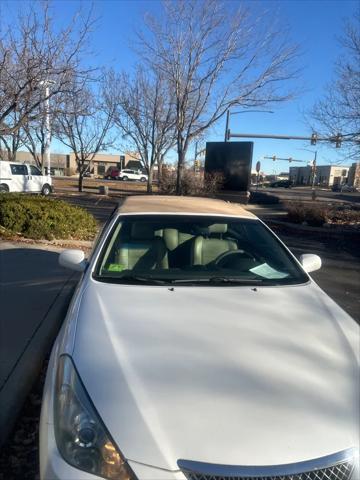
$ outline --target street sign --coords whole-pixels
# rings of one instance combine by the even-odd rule
[[[257,161],[256,166],[256,172],[259,173],[260,171],[261,165],[260,161]]]

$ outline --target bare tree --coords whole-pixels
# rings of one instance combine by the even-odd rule
[[[4,160],[12,161],[16,161],[17,151],[24,145],[25,137],[25,133],[22,127],[12,134],[6,135],[0,135],[0,158]],[[17,121],[16,117],[18,112],[14,111],[11,116],[14,117],[13,123]]]
[[[97,100],[97,95],[93,94],[88,88],[83,88],[81,92],[68,94],[63,101],[63,112],[57,116],[56,126],[54,128],[54,135],[73,152],[79,173],[78,188],[80,192],[83,190],[83,182],[84,174],[88,171],[90,164],[98,152],[109,148],[112,142],[108,137],[109,130],[112,124],[113,113],[111,109],[104,111],[102,106]]]
[[[360,13],[355,18],[354,23],[348,22],[345,26],[345,30],[344,35],[340,42],[344,50],[342,55],[335,66],[335,76],[334,81],[327,86],[327,92],[323,99],[316,103],[311,113],[314,123],[311,125],[313,130],[321,131],[322,135],[331,137],[335,137],[340,133],[342,137],[349,141],[350,151],[346,153],[351,157],[358,157],[360,153],[360,31],[358,26],[360,21]]]
[[[117,76],[113,71],[108,74],[104,92],[108,109],[114,110],[114,123],[122,133],[123,138],[139,153],[141,161],[148,174],[148,182],[147,189],[148,193],[152,193],[152,186],[154,167],[157,163],[160,172],[164,156],[175,143],[174,130],[175,120],[172,103],[169,94],[168,84],[164,81],[164,75],[160,72],[146,72],[140,65],[133,76],[125,73]]]
[[[54,27],[47,2],[35,2],[28,5],[29,10],[19,15],[15,24],[8,25],[0,39],[0,135],[8,135],[14,133],[26,124],[41,117],[44,113],[42,106],[45,102],[53,97],[66,92],[74,85],[73,78],[84,79],[91,75],[91,70],[83,67],[81,63],[81,55],[84,50],[86,41],[93,24],[91,11],[85,16],[76,14],[68,25],[59,29]],[[44,87],[48,81],[52,84],[47,93]],[[7,17],[3,5],[2,20]]]
[[[29,152],[33,158],[37,166],[42,170],[44,166],[45,155],[45,151],[48,133],[46,124],[45,117],[43,116],[24,125],[23,129],[24,133],[24,145]],[[51,131],[50,134],[51,139]]]
[[[290,93],[280,89],[284,83],[294,76],[294,72],[290,72],[291,63],[298,50],[284,36],[282,31],[278,31],[263,18],[252,18],[249,11],[243,5],[236,13],[228,3],[222,4],[217,0],[170,0],[164,3],[164,15],[159,18],[147,17],[147,34],[139,34],[140,44],[139,52],[154,71],[162,72],[169,84],[174,96],[175,106],[178,166],[177,193],[181,193],[181,180],[187,151],[191,142],[221,118],[232,105],[239,105],[245,108],[268,105],[269,103],[283,101],[290,98]]]

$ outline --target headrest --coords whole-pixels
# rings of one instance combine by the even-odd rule
[[[216,224],[209,225],[208,228],[209,233],[226,233],[227,231],[227,224],[220,224],[216,223]]]
[[[137,240],[150,240],[154,239],[154,226],[151,224],[144,222],[136,222],[132,224],[131,229],[131,238]]]
[[[167,248],[171,251],[175,249],[179,244],[179,234],[177,229],[171,228],[165,228],[163,232],[163,237]]]

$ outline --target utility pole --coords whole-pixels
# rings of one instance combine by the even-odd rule
[[[314,157],[312,169],[312,200],[315,200],[316,198],[315,182],[316,176],[316,167],[317,155],[317,151],[314,152]]]

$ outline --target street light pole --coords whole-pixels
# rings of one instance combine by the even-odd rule
[[[47,175],[51,175],[51,167],[50,144],[51,140],[50,123],[50,112],[49,89],[49,84],[47,81],[45,84],[45,138],[44,155],[45,163],[47,166]]]
[[[45,133],[44,156],[44,162],[46,166],[47,173],[50,177],[51,171],[51,156],[50,152],[51,136],[50,110],[50,98],[49,100],[50,90],[49,85],[56,83],[51,80],[44,80],[38,83],[43,86],[45,86],[45,102],[44,100],[45,108]],[[44,172],[44,164],[42,167]]]

